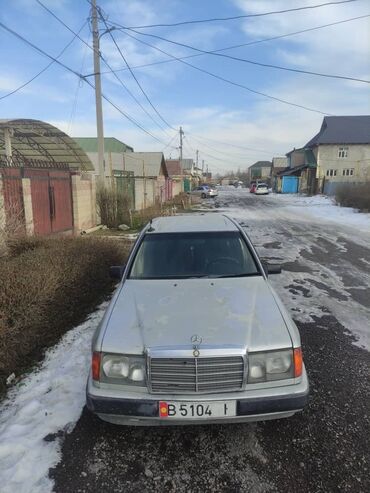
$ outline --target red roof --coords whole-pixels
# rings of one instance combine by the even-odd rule
[[[168,174],[171,178],[171,176],[181,175],[182,173],[180,162],[179,160],[166,160],[166,165],[168,172]]]

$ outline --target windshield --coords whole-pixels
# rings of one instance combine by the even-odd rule
[[[135,257],[129,278],[134,279],[164,279],[202,277],[231,277],[255,275],[259,275],[258,269],[246,243],[239,232],[210,232],[206,233],[179,233],[157,234],[147,234],[144,238]]]

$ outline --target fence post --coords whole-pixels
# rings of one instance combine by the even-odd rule
[[[0,232],[4,232],[6,227],[6,223],[5,204],[4,193],[3,182],[1,174],[0,175]],[[1,243],[1,239],[0,237],[0,241]]]
[[[33,235],[34,233],[33,207],[32,206],[31,182],[30,178],[22,178],[22,192],[23,196],[24,212],[26,232],[27,235]]]

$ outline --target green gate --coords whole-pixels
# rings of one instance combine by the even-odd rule
[[[186,178],[184,180],[184,192],[190,192],[191,190],[190,180]]]

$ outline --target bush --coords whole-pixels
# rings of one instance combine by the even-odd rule
[[[156,217],[173,215],[175,210],[172,201],[165,204],[156,204],[140,211],[132,212],[130,220],[132,229],[140,229],[146,225],[150,220]]]
[[[109,277],[109,266],[124,263],[129,249],[128,244],[107,239],[89,238],[56,238],[36,241],[31,239],[28,246],[26,240],[19,244],[11,256],[0,259],[0,276],[1,280],[0,293],[0,390],[5,388],[5,380],[12,373],[19,373],[41,357],[43,349],[57,342],[61,335],[82,321],[113,290],[113,284]]]
[[[362,184],[344,184],[336,189],[335,197],[336,203],[342,206],[355,208],[361,211],[370,211],[370,182]]]
[[[97,206],[101,221],[101,223],[111,228],[116,228],[123,222],[127,222],[129,215],[129,200],[124,194],[119,192],[115,186],[98,184],[96,196]]]

